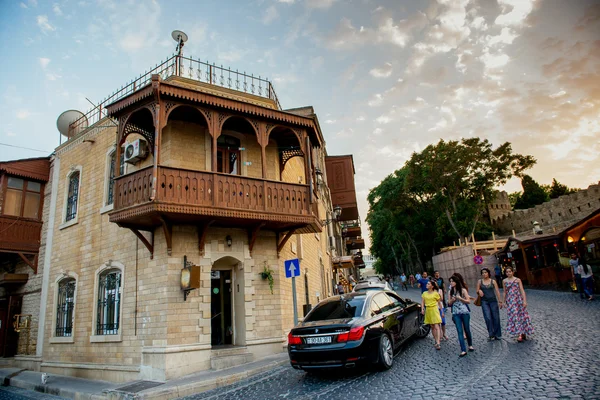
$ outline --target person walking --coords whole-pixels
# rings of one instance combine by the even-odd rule
[[[418,283],[418,282],[422,277],[420,273],[418,271],[415,276],[415,279],[417,283]]]
[[[410,274],[409,279],[409,283],[411,286],[411,288],[414,288],[415,278],[413,274]]]
[[[428,277],[428,273],[424,271],[420,279],[417,280],[418,285],[421,289],[421,293],[424,293],[426,290],[427,292],[427,284],[430,280]]]
[[[441,337],[444,341],[448,341],[450,339],[447,337],[446,330],[446,321],[445,314],[446,310],[445,295],[442,288],[438,285],[438,292],[440,296],[442,299],[442,303],[443,307],[440,311],[441,320],[442,320],[440,328],[441,328]],[[433,281],[436,282],[437,285],[437,281]]]
[[[430,325],[435,342],[435,347],[438,351],[441,349],[440,344],[441,334],[440,325],[444,316],[443,307],[437,285],[434,281],[428,281],[426,285],[426,291],[422,293],[421,308],[421,313],[425,315],[424,323]]]
[[[402,288],[402,290],[404,290],[408,291],[407,284],[407,278],[404,272],[403,272],[400,277]]]
[[[577,291],[580,295],[580,299],[584,299],[584,294],[582,278],[578,268],[580,264],[579,260],[576,254],[572,253],[570,257],[569,263],[571,267],[572,276],[576,286]]]
[[[451,308],[452,314],[452,319],[455,324],[461,350],[459,357],[463,357],[467,355],[467,344],[468,346],[468,351],[473,351],[475,350],[472,344],[472,336],[470,328],[470,309],[468,304],[470,303],[470,297],[467,289],[463,286],[462,279],[456,275],[452,275],[449,279],[450,286],[448,303]],[[467,343],[465,345],[465,338]]]
[[[519,278],[515,277],[513,267],[509,266],[505,270],[507,277],[503,282],[504,289],[503,294],[503,304],[507,310],[507,323],[506,332],[513,336],[517,336],[517,341],[522,342],[527,339],[527,335],[533,334],[534,328],[527,310],[527,301],[522,282]]]
[[[594,299],[593,293],[594,295],[593,288],[593,274],[591,266],[587,264],[585,260],[582,260],[582,264],[578,265],[578,272],[581,278],[582,286],[583,290],[589,301]]]
[[[478,280],[477,285],[477,292],[481,299],[481,306],[489,337],[488,341],[501,340],[501,332],[500,317],[498,301],[500,297],[498,286],[495,280],[491,279],[490,269],[482,267],[481,272],[482,279]]]
[[[497,286],[500,287],[501,287],[503,278],[502,277],[502,269],[499,264],[500,263],[496,263],[494,270],[495,270],[495,273],[494,277],[496,281]]]

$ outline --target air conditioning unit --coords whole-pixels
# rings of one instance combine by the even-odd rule
[[[138,139],[128,144],[127,144],[125,148],[124,161],[131,164],[135,164],[139,161],[145,159],[148,155],[148,146],[146,141],[142,139]]]

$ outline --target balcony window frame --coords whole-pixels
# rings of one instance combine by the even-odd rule
[[[49,339],[49,343],[74,343],[74,341],[76,330],[76,321],[75,317],[77,308],[77,294],[79,281],[78,274],[71,272],[66,273],[62,273],[55,278],[54,285],[54,300],[53,304],[52,327],[51,335]],[[73,295],[73,308],[72,313],[71,336],[58,336],[56,335],[59,300],[58,297],[61,282],[70,281],[75,280],[75,287]]]
[[[81,185],[83,178],[83,170],[82,166],[78,165],[79,166],[73,166],[69,171],[66,176],[65,182],[64,193],[62,224],[59,227],[59,229],[63,229],[78,223],[79,212],[81,201]],[[74,218],[67,221],[68,205],[69,194],[70,184],[72,176],[77,173],[79,173],[79,179],[77,189],[77,204]]]
[[[115,261],[109,261],[97,269],[95,274],[94,293],[92,308],[92,334],[90,337],[90,343],[122,342],[123,310],[124,296],[123,298],[125,281],[124,266],[122,263]],[[118,290],[119,298],[118,311],[118,324],[117,333],[113,334],[98,334],[98,311],[100,291],[100,282],[103,276],[116,271],[119,271],[120,275],[120,285]]]
[[[45,184],[39,181],[24,178],[19,176],[6,174],[1,177],[0,186],[2,189],[2,207],[0,215],[10,217],[34,221],[41,221],[42,219]],[[24,184],[21,190],[21,202],[19,215],[8,214],[5,212],[6,208],[6,204],[7,192],[10,190],[20,190],[18,189],[8,187],[8,178],[13,178],[22,180]],[[39,195],[38,213],[37,211],[38,218],[25,217],[23,214],[25,210],[25,204],[27,196],[27,193],[34,193]],[[40,189],[39,193],[28,189],[28,186],[30,182],[40,184]]]
[[[112,196],[113,194],[112,202],[109,203],[110,189],[111,182],[114,186],[114,174],[115,170],[112,164],[112,159],[114,155],[116,162],[116,146],[112,146],[106,153],[106,164],[104,182],[104,192],[103,197],[102,206],[100,210],[100,215],[110,211],[114,209],[115,192],[113,186]],[[127,167],[124,161],[124,149],[121,153],[120,170],[120,176],[124,175],[127,171]]]

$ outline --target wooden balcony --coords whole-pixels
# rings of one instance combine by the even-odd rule
[[[152,191],[152,166],[120,177],[115,180],[115,198],[114,209],[110,215],[110,221],[125,227],[141,230],[150,230],[154,227],[164,225],[165,219],[170,224],[229,226],[233,227],[266,229],[281,232],[292,230],[296,233],[314,233],[322,231],[322,226],[317,216],[316,204],[310,205],[308,185],[296,184],[204,171],[196,171],[160,166],[158,172],[156,196],[154,200],[150,199]]]
[[[361,227],[359,226],[351,226],[347,227],[342,228],[342,237],[346,238],[359,237],[362,235],[361,232]]]
[[[41,232],[42,222],[34,220],[11,216],[0,215],[0,252],[9,252],[31,254],[36,254],[39,252]]]
[[[349,250],[360,250],[365,248],[365,246],[364,239],[360,238],[346,238],[345,241],[346,248]]]

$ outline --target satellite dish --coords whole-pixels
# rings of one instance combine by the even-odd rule
[[[68,138],[72,138],[75,134],[88,127],[88,121],[86,116],[81,112],[77,110],[67,110],[60,115],[57,120],[57,127],[60,133]],[[77,126],[71,126],[76,120],[77,122]]]
[[[179,43],[181,42],[185,42],[189,39],[188,38],[187,34],[182,31],[178,30],[174,30],[172,33],[172,37],[175,41]]]
[[[184,45],[184,43],[188,40],[188,36],[183,31],[175,30],[172,33],[172,38],[178,43],[176,48],[176,52],[177,50],[179,56],[182,56],[182,49]]]

